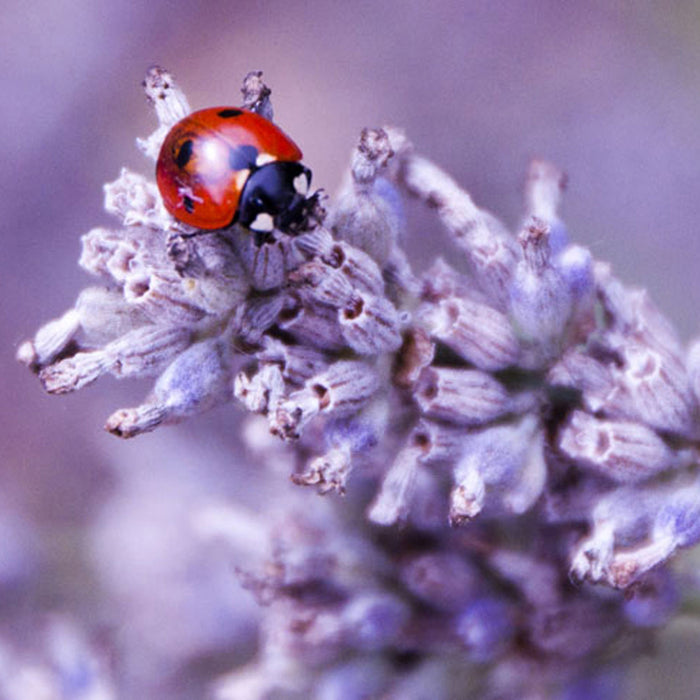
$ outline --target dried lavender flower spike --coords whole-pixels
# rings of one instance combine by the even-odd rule
[[[339,196],[322,203],[316,196],[300,229],[256,235],[240,224],[203,234],[168,215],[156,184],[127,170],[105,188],[105,208],[117,221],[114,229],[96,228],[84,236],[80,264],[108,288],[89,287],[70,309],[21,346],[18,355],[55,393],[79,388],[107,373],[123,376],[156,376],[153,390],[139,407],[117,410],[106,427],[120,437],[134,436],[237,398],[240,408],[265,417],[241,431],[259,472],[290,474],[294,483],[345,497],[308,500],[308,493],[270,483],[259,518],[243,527],[240,512],[218,520],[218,533],[229,541],[240,581],[262,606],[258,654],[217,686],[220,698],[314,697],[323,700],[371,696],[400,700],[425,697],[581,697],[598,686],[590,668],[640,650],[680,603],[670,557],[700,540],[700,480],[696,477],[699,440],[700,343],[685,351],[671,326],[643,292],[625,286],[584,248],[573,244],[558,211],[565,179],[555,165],[533,161],[525,185],[524,225],[514,236],[441,169],[419,154],[397,128],[363,129]],[[449,264],[440,258],[421,276],[414,275],[403,241],[406,225],[399,190],[429,205],[465,260]],[[189,113],[189,105],[167,71],[151,69],[144,84],[160,119],[157,131],[139,144],[153,159],[169,126]],[[271,119],[270,91],[256,70],[243,80],[243,105]],[[265,562],[243,561],[237,544],[255,530],[255,559],[266,542],[270,551]]]

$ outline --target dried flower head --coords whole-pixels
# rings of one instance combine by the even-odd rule
[[[581,246],[573,244],[557,211],[566,179],[553,164],[536,160],[526,176],[524,223],[515,236],[438,167],[417,153],[400,129],[363,129],[338,197],[313,202],[304,230],[257,238],[240,225],[203,235],[170,217],[153,182],[126,170],[106,190],[106,209],[121,221],[115,230],[95,229],[83,237],[82,266],[105,283],[82,292],[73,308],[41,330],[17,352],[52,394],[76,390],[104,375],[156,377],[152,391],[139,407],[118,410],[106,421],[109,432],[127,438],[231,400],[266,419],[270,433],[286,441],[295,458],[294,483],[348,495],[346,502],[289,503],[269,529],[269,562],[258,571],[239,564],[243,582],[265,606],[261,649],[253,662],[221,684],[220,698],[306,697],[315,688],[317,698],[380,697],[466,697],[462,666],[484,671],[468,690],[476,697],[549,697],[553,688],[571,688],[642,647],[648,633],[672,615],[678,597],[669,557],[700,539],[700,482],[697,478],[699,344],[687,354],[670,325],[643,291],[628,288]],[[400,193],[412,196],[434,209],[454,251],[417,277],[402,246],[406,225]],[[190,111],[187,101],[167,71],[151,69],[144,84],[159,119],[159,128],[138,145],[153,160],[170,126]],[[244,105],[271,119],[270,91],[256,72],[244,80]],[[271,464],[277,452],[257,437],[251,447]]]

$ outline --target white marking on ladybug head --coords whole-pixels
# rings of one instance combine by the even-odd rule
[[[275,157],[268,153],[263,152],[259,152],[256,159],[255,164],[258,167],[260,167],[276,160]]]
[[[271,232],[274,228],[274,222],[273,218],[270,214],[266,213],[259,213],[250,225],[249,229],[262,232]]]
[[[307,193],[309,184],[307,175],[305,173],[301,173],[294,178],[293,185],[296,192],[304,197]]]

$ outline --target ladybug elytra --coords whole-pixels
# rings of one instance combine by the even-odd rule
[[[276,125],[256,113],[238,107],[214,107],[193,112],[173,126],[163,142],[156,166],[156,181],[166,208],[176,219],[197,228],[209,230],[225,228],[237,222],[261,237],[274,229],[288,231],[300,223],[305,215],[306,196],[311,182],[311,171],[301,163],[302,153],[295,143]]]

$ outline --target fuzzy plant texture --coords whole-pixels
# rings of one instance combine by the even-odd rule
[[[240,430],[261,464],[288,464],[293,482],[328,495],[321,500],[306,490],[276,506],[266,533],[262,564],[234,561],[240,579],[262,607],[259,644],[255,657],[220,680],[212,692],[218,700],[282,698],[416,700],[580,698],[616,698],[618,673],[678,610],[685,594],[671,561],[675,552],[700,540],[699,413],[700,341],[686,348],[643,290],[626,286],[584,248],[573,243],[557,212],[565,182],[562,172],[548,162],[534,161],[527,175],[522,227],[512,233],[437,166],[418,154],[399,128],[364,129],[354,150],[347,178],[336,198],[319,197],[304,230],[289,236],[276,230],[262,242],[238,226],[202,235],[168,215],[154,182],[127,170],[105,188],[106,210],[120,221],[116,228],[95,228],[83,237],[80,265],[100,281],[80,294],[73,308],[44,326],[17,353],[52,395],[75,391],[106,375],[156,378],[142,405],[118,410],[107,419],[106,430],[125,439],[176,422],[227,401],[264,418],[270,431]],[[433,236],[446,235],[450,251],[418,276],[406,252],[402,196],[417,198],[437,215]],[[154,160],[168,129],[191,109],[169,72],[153,67],[143,84],[159,120],[158,129],[137,146]],[[272,119],[270,92],[256,72],[245,78],[242,105]]]

